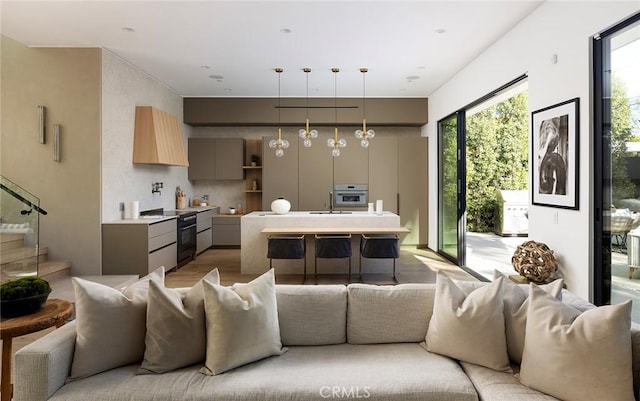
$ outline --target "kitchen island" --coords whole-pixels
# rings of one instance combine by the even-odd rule
[[[352,234],[352,273],[357,273],[360,237],[362,233],[374,234],[379,233],[405,233],[409,231],[400,225],[400,217],[396,214],[389,212],[384,212],[380,215],[363,212],[336,213],[299,211],[280,215],[270,212],[253,212],[241,217],[241,274],[260,274],[266,272],[269,268],[269,260],[267,256],[267,235],[306,234],[307,273],[312,273],[314,269],[314,234]],[[321,259],[318,264],[318,274],[346,274],[348,270],[348,259]],[[276,274],[303,274],[303,260],[274,260],[273,265],[276,270]],[[391,269],[391,261],[367,259],[363,273],[389,273]]]

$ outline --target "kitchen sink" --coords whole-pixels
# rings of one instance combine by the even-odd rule
[[[308,213],[313,214],[352,214],[352,212],[350,211],[311,211]]]

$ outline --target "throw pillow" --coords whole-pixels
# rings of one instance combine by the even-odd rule
[[[428,351],[440,354],[493,369],[497,371],[511,372],[506,345],[502,291],[503,279],[499,278],[491,283],[471,292],[467,297],[444,272],[438,271],[436,279],[436,288],[433,313],[426,335],[426,347]]]
[[[529,294],[528,289],[523,288],[514,283],[502,273],[496,270],[494,273],[494,279],[501,277],[503,278],[503,288],[504,310],[506,338],[508,355],[513,362],[517,364],[521,363],[524,346]],[[539,287],[554,297],[560,300],[562,296],[562,290],[563,280],[559,279]]]
[[[164,266],[163,266],[121,291],[105,285],[74,277],[72,281],[75,293],[76,333],[75,349],[71,369],[70,380],[81,379],[117,367],[140,362],[144,356],[145,344],[147,295],[150,281],[164,284]]]
[[[633,401],[632,352],[630,326],[631,300],[622,304],[595,308],[582,313],[574,308],[565,305],[532,284],[530,288],[528,315],[525,339],[525,344],[520,373],[520,379],[523,384],[537,390],[567,401],[606,400]]]
[[[206,347],[206,333],[204,303],[203,279],[215,284],[220,282],[218,269],[214,269],[185,293],[165,287],[153,281],[149,282],[149,291],[146,320],[146,331],[144,359],[137,374],[162,373],[201,362],[205,359]]]
[[[271,270],[245,285],[234,285],[231,289],[203,280],[207,333],[206,362],[200,372],[209,375],[216,375],[248,363],[253,362],[274,355],[280,355],[286,350],[282,347],[279,327],[274,272],[272,268]]]

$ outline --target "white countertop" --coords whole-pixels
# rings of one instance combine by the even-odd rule
[[[104,222],[103,224],[145,224],[147,225],[178,218],[176,216],[153,216],[153,218],[126,219],[117,220],[108,222]]]
[[[369,213],[366,211],[354,211],[341,213],[338,211],[331,213],[323,210],[321,214],[317,211],[294,211],[283,214],[279,214],[269,211],[256,211],[242,216],[247,217],[264,217],[266,216],[288,218],[313,217],[326,217],[335,218],[333,217],[350,218],[375,217],[385,217],[394,216],[395,214],[391,212],[385,211],[381,214]]]

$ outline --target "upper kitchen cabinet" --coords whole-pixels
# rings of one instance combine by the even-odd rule
[[[244,158],[244,139],[240,138],[216,138],[215,161],[216,180],[243,180],[244,178],[243,170]]]
[[[188,180],[243,180],[244,143],[244,139],[238,138],[189,138],[189,142],[188,151],[189,159]]]

